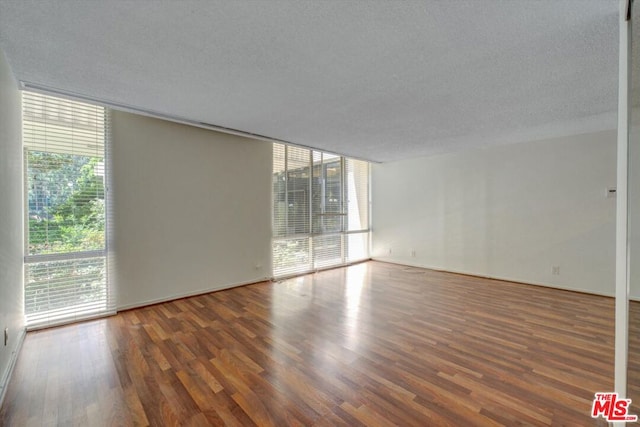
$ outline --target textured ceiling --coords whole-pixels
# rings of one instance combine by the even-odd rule
[[[168,115],[245,131],[325,150],[377,161],[384,161],[612,128],[616,126],[618,55],[618,0],[319,1],[230,1],[56,1],[0,0],[0,43],[18,80],[96,99]]]

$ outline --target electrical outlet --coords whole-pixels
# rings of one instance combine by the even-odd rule
[[[415,249],[412,249],[410,253],[411,253],[411,257],[415,257],[414,258],[416,257],[416,253]]]
[[[616,187],[608,187],[605,194],[607,198],[615,198],[617,194],[617,190]]]
[[[555,275],[560,275],[560,266],[552,266],[552,274]]]
[[[388,254],[391,255],[392,253],[392,248],[388,248]]]
[[[5,328],[4,331],[4,346],[7,346],[9,334],[9,332],[8,328]]]

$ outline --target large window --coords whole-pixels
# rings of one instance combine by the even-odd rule
[[[109,290],[107,284],[105,182],[107,169],[105,165],[106,113],[103,107],[23,91],[23,137],[25,165],[26,208],[25,309],[28,324],[30,328],[76,320],[108,312],[112,309]]]
[[[367,162],[316,151],[280,144],[273,144],[273,236],[272,252],[274,277],[280,277],[348,263],[369,258],[369,166]]]

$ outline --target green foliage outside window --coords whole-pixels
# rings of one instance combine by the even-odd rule
[[[104,248],[105,217],[103,177],[97,173],[102,167],[102,159],[96,157],[80,156],[32,151],[27,151],[29,223],[29,255],[53,253],[85,251]]]

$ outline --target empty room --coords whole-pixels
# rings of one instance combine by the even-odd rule
[[[640,45],[637,4],[630,0],[342,0],[102,0],[0,0],[0,426],[398,426],[633,425],[640,413]]]

